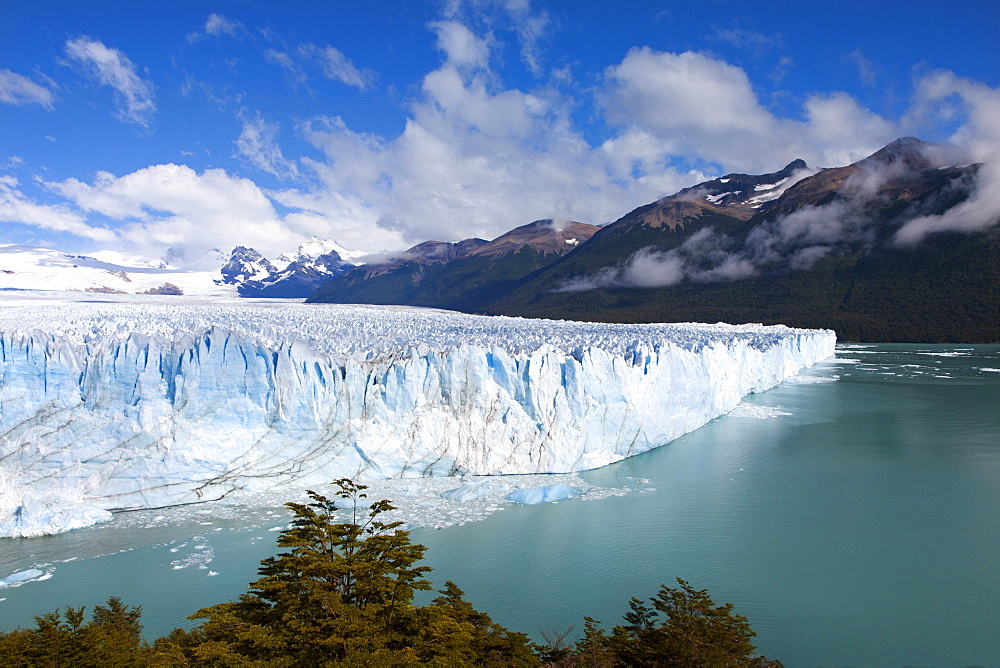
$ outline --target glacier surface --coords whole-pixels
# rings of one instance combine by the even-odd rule
[[[341,476],[365,480],[455,475],[529,474],[588,470],[655,448],[732,410],[745,394],[766,390],[834,352],[835,334],[828,330],[800,330],[781,326],[680,324],[618,325],[478,316],[413,308],[271,302],[201,302],[179,298],[46,299],[11,293],[0,298],[0,537],[34,536],[82,527],[109,518],[112,510],[169,506],[321,485]]]

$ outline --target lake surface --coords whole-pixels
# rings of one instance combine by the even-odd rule
[[[626,495],[528,507],[510,506],[479,521],[440,530],[414,529],[412,539],[426,545],[434,583],[455,580],[475,606],[505,625],[540,638],[541,629],[582,630],[583,615],[618,624],[631,596],[648,597],[678,576],[710,592],[716,603],[730,602],[752,622],[759,651],[788,665],[999,665],[1000,656],[1000,346],[877,346],[839,346],[838,360],[818,365],[771,391],[749,397],[735,412],[656,450],[580,476],[595,486],[633,490]],[[0,577],[37,566],[45,578],[0,590],[0,629],[30,624],[32,616],[66,605],[95,605],[113,594],[143,607],[143,620],[150,637],[164,633],[200,607],[237,597],[255,576],[258,561],[274,551],[274,539],[288,517],[282,509],[199,506],[121,515],[111,524],[53,537],[0,542]]]

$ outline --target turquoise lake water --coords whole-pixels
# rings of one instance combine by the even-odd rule
[[[877,346],[839,346],[837,357],[768,392],[750,396],[737,411],[652,452],[580,476],[595,486],[633,489],[625,496],[506,509],[482,520],[440,530],[414,529],[413,539],[428,546],[427,559],[435,583],[453,580],[466,591],[467,598],[502,624],[540,639],[541,629],[581,629],[584,614],[615,625],[626,610],[629,596],[648,597],[678,576],[710,592],[717,603],[729,601],[752,622],[759,651],[788,665],[1000,665],[1000,346]],[[0,577],[37,566],[47,578],[0,590],[0,628],[11,629],[62,605],[95,605],[113,594],[142,607],[148,635],[163,634],[200,607],[238,596],[255,576],[258,561],[273,552],[276,533],[287,517],[281,509],[198,506],[122,515],[110,524],[52,537],[0,542]]]

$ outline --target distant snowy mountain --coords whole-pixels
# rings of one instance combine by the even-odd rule
[[[238,245],[228,256],[216,248],[197,258],[189,258],[176,249],[169,249],[163,258],[153,259],[106,250],[83,254],[68,253],[48,248],[14,244],[0,245],[0,289],[79,291],[108,294],[151,294],[205,297],[306,297],[321,283],[354,266],[342,257],[357,258],[364,254],[341,247],[332,240],[320,240],[315,237],[300,245],[295,252],[280,254],[273,262],[254,249]]]
[[[263,297],[290,298],[307,297],[323,283],[353,268],[354,264],[344,259],[341,253],[357,258],[363,254],[343,248],[331,240],[324,240],[314,237],[299,246],[295,252],[281,254],[274,262],[270,262],[255,250],[240,246],[234,249],[228,261],[221,270],[223,283],[235,285],[239,294],[244,297]]]
[[[228,261],[221,268],[222,281],[227,284],[238,285],[251,280],[260,280],[278,271],[275,266],[256,250],[242,246],[237,246],[233,251]]]
[[[294,253],[284,253],[278,256],[276,263],[290,263],[296,261],[302,262],[315,259],[321,256],[335,253],[346,262],[353,264],[357,264],[360,258],[365,257],[367,253],[343,247],[335,241],[330,239],[321,239],[314,237],[300,245]]]
[[[235,287],[216,283],[224,256],[215,250],[186,266],[174,266],[162,261],[127,256],[111,251],[102,251],[89,255],[78,255],[45,248],[13,244],[0,246],[0,289],[77,291],[110,294],[166,294],[208,297],[236,296]]]

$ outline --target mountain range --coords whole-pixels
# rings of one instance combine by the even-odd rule
[[[379,262],[358,266],[323,284],[307,301],[348,303],[401,304],[435,307],[468,312],[480,311],[518,286],[525,277],[544,268],[589,240],[601,228],[597,226],[571,221],[539,220],[512,230],[491,241],[472,239],[452,243],[428,241]]]
[[[371,257],[314,237],[293,251],[268,258],[256,249],[238,246],[227,254],[215,249],[193,260],[172,249],[161,259],[149,260],[109,251],[78,255],[24,245],[0,245],[0,289],[40,289],[162,295],[305,298],[310,302],[393,304],[433,307],[475,313],[606,322],[749,322],[835,329],[843,341],[918,342],[1000,342],[1000,211],[989,194],[997,189],[995,165],[969,163],[954,149],[905,137],[848,166],[816,170],[796,159],[777,172],[759,175],[735,173],[706,181],[640,207],[603,226],[564,220],[539,220],[516,228],[492,240],[426,241],[399,253]]]
[[[222,283],[235,286],[239,295],[245,297],[292,298],[307,297],[326,281],[351,269],[355,265],[341,257],[351,253],[331,240],[322,240],[315,237],[298,247],[297,252],[279,255],[275,262],[271,262],[255,249],[239,246],[233,250],[227,262],[220,269]]]
[[[334,241],[314,237],[299,246],[294,252],[281,254],[270,261],[255,249],[237,246],[228,256],[217,248],[191,260],[172,248],[162,259],[148,259],[106,250],[85,254],[67,253],[47,248],[14,244],[0,245],[0,290],[58,290],[81,291],[102,294],[143,294],[202,297],[267,297],[304,298],[311,294],[320,284],[354,267],[353,262],[363,254],[342,247]]]
[[[796,159],[778,172],[762,175],[732,174],[710,180],[638,208],[602,227],[568,222],[536,221],[488,242],[476,238],[454,243],[426,242],[386,261],[355,267],[324,283],[307,301],[419,305],[490,314],[613,322],[755,322],[835,329],[842,340],[897,342],[1000,342],[1000,226],[991,223],[976,231],[939,231],[912,238],[919,220],[948,214],[976,196],[980,164],[963,164],[953,150],[906,136],[850,166],[817,170]]]

